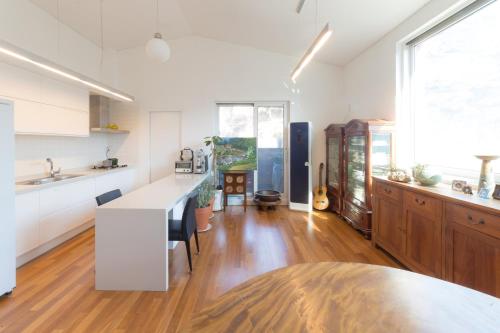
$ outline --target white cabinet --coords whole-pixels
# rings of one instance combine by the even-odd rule
[[[80,203],[71,207],[41,218],[40,221],[40,239],[41,243],[46,243],[83,224],[91,220],[95,217],[95,208],[96,206],[95,201],[85,201],[87,202]]]
[[[96,204],[95,203],[95,179],[86,179],[86,180],[70,183],[66,185],[56,186],[40,191],[40,239],[42,243],[49,241],[94,218]]]
[[[96,178],[96,196],[116,189],[120,189],[123,194],[130,192],[133,189],[135,181],[135,169],[128,169],[123,171],[115,172],[101,176]]]
[[[96,204],[95,197],[101,194],[118,188],[124,193],[130,192],[135,184],[136,171],[131,168],[113,171],[109,173],[72,182],[65,184],[61,184],[43,189],[16,195],[16,211],[17,257],[27,254],[33,257],[33,253],[27,253],[53,240],[58,239],[57,244],[72,236],[69,232],[95,218],[95,212]]]
[[[16,134],[27,134],[73,136],[89,136],[89,91],[84,88],[51,78],[0,62],[0,95],[14,101],[15,129]]]
[[[19,256],[35,248],[40,244],[39,229],[39,192],[37,191],[16,195],[16,245],[17,243],[16,255]]]
[[[35,134],[50,135],[73,136],[89,136],[89,112],[85,111],[63,108],[55,106],[20,100],[15,100],[15,129],[17,134]]]
[[[83,111],[89,111],[89,91],[83,88],[60,81],[43,77],[41,84],[41,103],[71,109]]]

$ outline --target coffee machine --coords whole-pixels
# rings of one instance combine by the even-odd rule
[[[208,156],[204,151],[203,149],[198,149],[195,153],[194,155],[193,172],[197,174],[203,174],[207,172],[208,170]]]

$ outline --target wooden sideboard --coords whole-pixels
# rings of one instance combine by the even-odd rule
[[[453,191],[447,187],[423,187],[418,185],[393,182],[381,177],[373,177],[373,231],[372,244],[381,247],[413,271],[440,278],[496,296],[500,298],[500,202],[492,199],[487,200]]]

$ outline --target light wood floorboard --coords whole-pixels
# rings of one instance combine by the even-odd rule
[[[254,207],[249,207],[246,215],[241,207],[231,207],[224,213],[216,213],[211,231],[200,235],[201,254],[193,256],[193,273],[189,273],[184,245],[180,244],[170,254],[170,287],[168,292],[106,292],[94,290],[94,229],[90,229],[17,270],[17,287],[11,297],[0,298],[0,332],[181,332],[193,315],[228,290],[253,277],[275,269],[299,263],[329,261],[357,262],[399,267],[395,262],[380,250],[373,248],[369,242],[333,214],[316,212],[309,214],[291,211],[281,206],[275,211],[259,211]],[[192,253],[196,250],[193,238]]]

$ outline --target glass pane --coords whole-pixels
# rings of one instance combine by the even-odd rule
[[[372,174],[376,176],[382,176],[387,175],[390,169],[391,165],[391,133],[373,133],[372,136],[372,154],[371,158],[372,168]]]
[[[329,138],[328,143],[328,153],[329,157],[328,164],[328,176],[329,186],[333,187],[338,189],[340,181],[339,172],[339,162],[340,155],[339,157],[340,142],[339,137],[332,137],[334,138]]]
[[[253,105],[218,105],[219,113],[219,136],[224,137],[255,137],[254,126],[254,109]]]
[[[500,28],[500,1],[496,1],[454,25],[415,46],[415,70],[413,74],[413,90],[415,117],[415,155],[417,163],[425,163],[448,168],[470,170],[478,170],[480,162],[473,155],[480,154],[500,154],[500,148],[500,83],[500,39],[498,35]]]
[[[257,190],[274,190],[284,193],[284,136],[283,132],[284,128],[284,107],[264,107],[257,107],[258,138],[257,142],[258,148],[258,168],[257,175],[258,183]]]
[[[365,149],[366,141],[364,136],[353,136],[348,138],[347,145],[348,143],[347,170],[347,191],[353,195],[355,199],[364,202],[365,200],[365,164],[366,160],[365,153]]]

